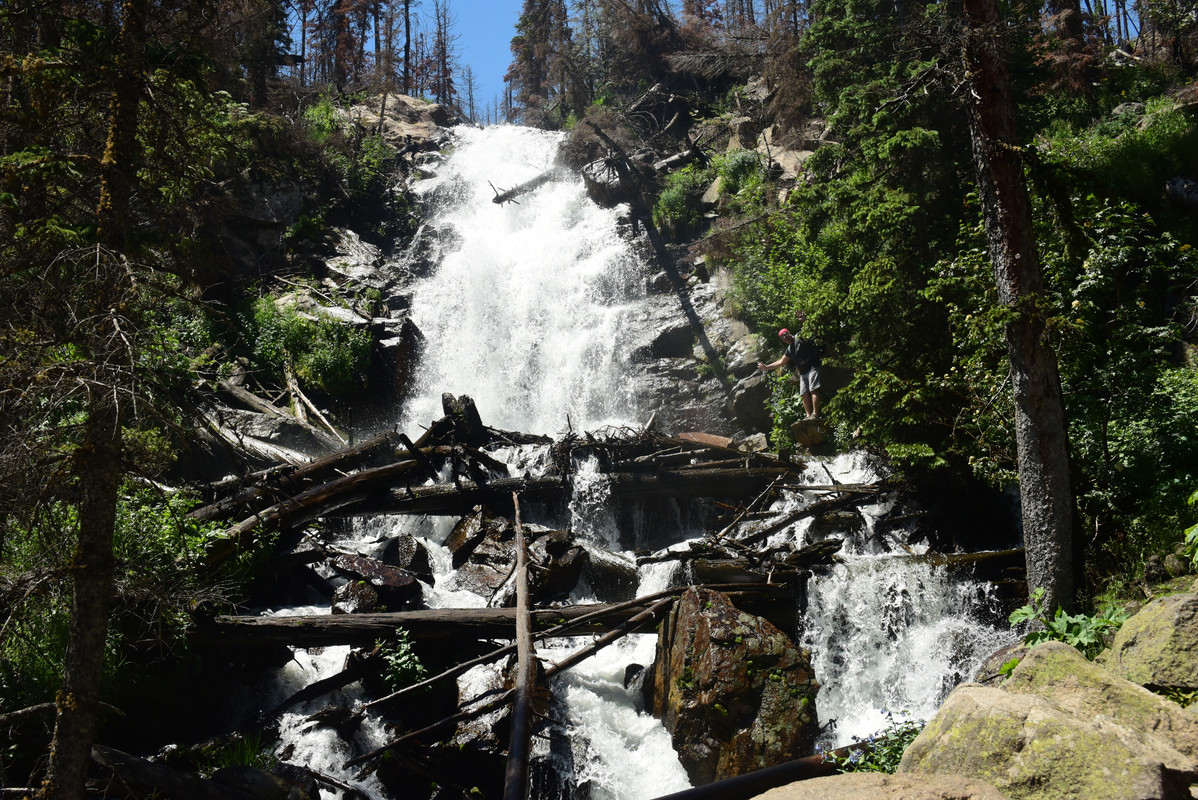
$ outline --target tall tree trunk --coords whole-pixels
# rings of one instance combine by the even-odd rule
[[[963,0],[968,30],[966,52],[974,98],[969,113],[978,183],[984,209],[986,230],[1000,301],[1013,312],[1006,331],[1015,406],[1015,418],[1022,511],[1029,588],[1044,588],[1046,607],[1072,609],[1075,603],[1074,502],[1070,481],[1068,437],[1056,358],[1046,342],[1043,286],[1016,127],[1016,111],[1011,92],[997,0]]]
[[[72,610],[62,686],[56,698],[56,718],[46,777],[39,791],[40,798],[70,800],[82,797],[99,704],[108,621],[113,595],[113,541],[120,475],[122,439],[118,390],[98,383],[92,390],[84,441],[75,455],[80,491],[78,538],[71,566]],[[101,163],[100,197],[97,206],[97,269],[101,271],[94,300],[92,358],[99,362],[112,360],[119,348],[118,331],[107,329],[115,319],[117,273],[114,254],[123,250],[128,222],[141,86],[141,64],[144,41],[146,0],[133,0],[123,5],[119,50],[114,64],[109,127]]]
[[[405,40],[404,43],[403,93],[408,95],[412,94],[411,49],[411,0],[404,0],[403,7]]]

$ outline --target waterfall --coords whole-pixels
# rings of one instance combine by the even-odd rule
[[[622,378],[627,372],[627,348],[622,346],[626,313],[644,291],[639,265],[627,242],[617,234],[617,212],[591,203],[579,178],[567,173],[512,203],[494,204],[492,188],[512,187],[552,168],[560,135],[503,125],[486,129],[458,128],[456,149],[434,176],[414,185],[415,192],[435,198],[437,207],[429,224],[438,229],[451,225],[456,243],[431,276],[415,287],[412,300],[413,320],[427,338],[415,395],[407,404],[401,430],[440,417],[442,392],[471,395],[488,425],[550,435],[566,431],[568,423],[576,431],[636,420],[636,399]]]
[[[494,189],[507,189],[552,168],[559,135],[512,127],[458,128],[452,153],[413,187],[433,210],[428,226],[438,231],[445,251],[432,272],[412,285],[411,315],[426,339],[416,381],[395,426],[412,434],[442,415],[441,393],[472,396],[485,422],[494,427],[553,435],[643,423],[630,380],[629,317],[644,292],[645,270],[618,231],[619,213],[590,203],[579,179],[564,173],[514,204],[493,204]],[[810,650],[821,689],[816,702],[821,720],[837,719],[829,740],[839,743],[880,730],[885,710],[927,718],[955,683],[971,677],[979,659],[1002,635],[982,619],[994,604],[987,586],[895,554],[874,535],[873,521],[887,509],[863,507],[864,528],[848,535],[845,562],[810,581],[808,610],[799,641]],[[540,756],[571,769],[564,782],[593,800],[645,800],[688,788],[688,780],[663,726],[640,706],[635,685],[625,688],[627,666],[652,662],[656,636],[632,634],[554,679],[556,736],[568,743]],[[630,559],[632,549],[677,544],[706,533],[686,507],[665,505],[643,519],[626,510],[618,519],[611,507],[606,478],[586,461],[574,465],[574,494],[567,523],[578,537]],[[428,606],[482,606],[479,596],[453,589],[451,559],[444,545],[453,521],[381,517],[356,521],[351,539],[337,544],[343,550],[366,552],[378,541],[402,532],[418,538],[429,552],[436,579],[423,593]],[[312,704],[285,716],[282,727],[292,759],[333,772],[349,753],[328,739],[328,730],[302,726]],[[801,480],[806,483],[867,483],[880,477],[867,456],[850,454],[826,461],[812,460]],[[300,652],[280,674],[273,698],[340,667],[342,648]],[[544,448],[524,447],[491,453],[521,474],[541,474],[548,462]],[[641,568],[639,594],[647,594],[677,583],[682,568],[666,563]],[[369,717],[353,735],[359,753],[386,740],[377,722]],[[772,536],[800,547],[812,537],[808,519]],[[538,646],[542,657],[557,660],[584,642],[558,639]],[[494,675],[478,668],[459,680],[461,694],[471,696]],[[389,800],[377,783],[343,776],[345,783],[378,800]],[[806,502],[800,493],[789,493],[774,505],[778,511]],[[589,587],[579,586],[572,600],[593,603]],[[348,688],[342,702],[354,703],[356,688]]]

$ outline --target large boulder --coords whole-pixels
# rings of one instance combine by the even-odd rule
[[[462,519],[451,533],[447,545],[452,552],[455,571],[448,581],[449,589],[469,591],[482,597],[492,606],[515,605],[514,587],[510,580],[515,566],[515,527],[511,520],[495,515],[483,507],[476,507],[473,513]],[[586,565],[587,552],[578,545],[568,531],[551,530],[542,526],[523,524],[529,559],[529,590],[534,600],[551,600],[567,595],[577,583]]]
[[[1112,800],[1189,798],[1189,785],[1198,780],[1198,717],[1175,704],[1086,660],[1076,649],[1058,642],[1048,642],[1032,648],[999,689],[967,684],[957,687],[904,754],[899,772],[921,774],[953,773],[989,781],[1010,798]]]
[[[984,781],[953,775],[889,775],[880,773],[863,772],[826,776],[796,782],[772,789],[756,797],[755,800],[1007,800],[993,785]]]
[[[1099,662],[1115,674],[1135,683],[1153,688],[1192,691],[1198,688],[1198,592],[1158,597],[1128,620],[1117,633],[1111,647],[1100,656]]]
[[[670,732],[681,762],[696,785],[724,779],[811,754],[818,731],[814,701],[818,689],[807,653],[796,646],[786,634],[764,619],[740,611],[722,593],[691,588],[679,599],[661,628],[654,667],[653,709]]]

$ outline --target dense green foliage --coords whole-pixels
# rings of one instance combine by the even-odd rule
[[[427,669],[417,656],[413,648],[410,634],[401,628],[396,630],[395,638],[390,641],[376,643],[386,667],[383,675],[385,683],[393,692],[420,682],[429,677]]]
[[[1109,606],[1092,615],[1081,614],[1071,615],[1058,608],[1052,614],[1043,604],[1044,591],[1038,587],[1032,594],[1029,603],[1012,612],[1009,619],[1013,626],[1030,624],[1030,629],[1024,637],[1024,643],[1031,647],[1046,641],[1060,641],[1076,648],[1092,661],[1106,646],[1107,638],[1115,634],[1129,616],[1121,607]]]
[[[246,338],[252,345],[252,357],[254,365],[275,381],[283,382],[287,372],[291,370],[304,387],[316,389],[330,396],[343,396],[361,387],[371,351],[371,339],[368,333],[333,321],[318,310],[308,314],[301,314],[293,304],[281,304],[268,296],[255,300],[249,313],[243,316]]]
[[[109,683],[132,680],[129,659],[136,655],[143,667],[156,660],[179,655],[186,647],[186,636],[193,622],[191,613],[197,603],[225,601],[233,595],[237,580],[245,576],[246,562],[238,560],[220,574],[204,574],[203,559],[207,544],[224,529],[220,523],[197,523],[185,515],[196,504],[179,495],[165,496],[153,490],[127,484],[119,502],[114,547],[117,564],[116,588],[119,600],[108,631]],[[0,556],[0,580],[25,575],[26,585],[22,597],[7,608],[6,635],[0,642],[0,692],[6,708],[15,709],[51,699],[61,682],[71,603],[58,577],[69,563],[78,521],[76,508],[60,501],[48,506],[32,528],[8,527]]]
[[[826,362],[849,376],[826,406],[838,439],[879,447],[908,473],[945,469],[968,471],[1000,487],[1016,481],[1013,418],[1004,329],[1007,319],[997,297],[974,179],[965,108],[952,73],[956,24],[937,3],[905,5],[861,1],[817,3],[800,45],[809,56],[811,111],[828,121],[831,140],[804,163],[804,177],[766,221],[740,230],[725,260],[733,268],[737,307],[755,329],[765,332],[795,326],[795,312],[808,311],[805,330],[831,353]],[[1096,66],[1091,91],[1077,92],[1049,58],[1034,15],[1010,20],[1007,43],[1019,97],[1037,238],[1045,281],[1049,340],[1060,360],[1082,529],[1090,532],[1089,566],[1095,575],[1119,571],[1151,554],[1171,551],[1188,517],[1184,500],[1198,480],[1198,374],[1183,356],[1193,339],[1198,270],[1194,247],[1198,229],[1193,214],[1161,190],[1171,178],[1198,173],[1198,129],[1192,113],[1162,91],[1185,80],[1174,66]],[[784,444],[801,409],[790,382],[774,380],[775,441]]]

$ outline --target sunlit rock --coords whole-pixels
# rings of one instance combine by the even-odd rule
[[[1187,796],[1188,786],[1198,778],[1198,718],[1177,705],[1086,660],[1076,649],[1059,642],[1047,642],[1032,649],[998,689],[967,684],[957,687],[904,754],[899,772],[925,774],[954,773],[990,781],[1010,797],[1054,799],[1065,797],[1108,798],[1167,798]]]
[[[1198,592],[1158,597],[1128,620],[1117,633],[1110,648],[1100,656],[1100,662],[1115,674],[1140,685],[1158,688],[1191,691],[1198,689]]]
[[[766,620],[739,611],[725,595],[713,591],[692,589],[685,593],[662,624],[654,668],[653,708],[671,734],[681,762],[696,785],[707,783],[780,763],[812,753],[817,732],[815,697],[818,687],[806,652],[796,646],[787,635]]]

